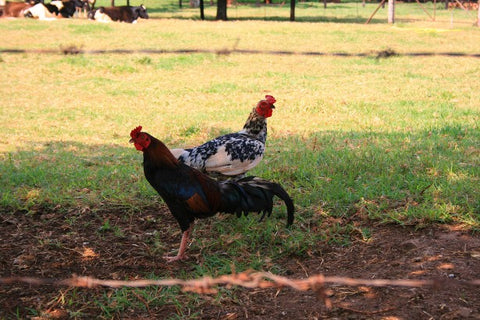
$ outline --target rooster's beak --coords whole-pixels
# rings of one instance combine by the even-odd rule
[[[274,109],[275,109],[275,107],[272,103],[271,108]]]

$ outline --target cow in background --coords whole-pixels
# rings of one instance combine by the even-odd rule
[[[25,10],[24,15],[24,16],[28,18],[32,18],[42,20],[53,20],[57,19],[58,11],[57,7],[53,5],[53,12],[48,9],[47,6],[40,2]]]
[[[99,7],[101,8],[95,10],[91,10],[88,14],[88,19],[94,20],[100,22],[109,23],[107,22],[112,22],[112,20],[108,15],[104,13],[103,7]]]
[[[28,0],[24,2],[5,1],[5,4],[0,11],[0,16],[5,17],[22,17],[27,13],[27,17],[40,18],[50,18],[50,14],[57,16],[57,17],[70,18],[82,10],[86,13],[90,10],[90,8],[88,0],[54,0],[49,3],[45,4],[43,0]],[[46,8],[49,12],[44,12]],[[35,6],[32,10],[31,8]]]
[[[33,6],[33,4],[32,3],[20,2],[16,2],[6,1],[0,16],[3,17],[23,17],[25,13],[25,11]]]
[[[108,7],[100,7],[96,10],[92,10],[89,14],[89,18],[93,20],[97,20],[96,17],[101,21],[105,22],[106,16],[107,16],[113,21],[117,21],[131,23],[136,23],[139,18],[147,19],[149,18],[145,5],[139,6],[130,6]]]
[[[85,2],[81,0],[68,0],[64,1],[54,0],[55,1],[51,1],[49,5],[57,6],[58,10],[58,14],[62,16],[61,17],[65,18],[69,18],[74,16],[77,12],[82,10],[89,11],[89,6],[88,2]],[[50,11],[50,7],[46,6],[48,7]],[[53,7],[52,10],[54,10]]]

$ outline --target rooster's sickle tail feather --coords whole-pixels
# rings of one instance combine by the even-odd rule
[[[257,212],[262,213],[261,221],[266,216],[270,216],[273,209],[273,197],[276,196],[283,200],[287,208],[287,226],[290,226],[294,220],[294,208],[293,201],[285,190],[279,184],[256,177],[248,177],[233,181],[227,181],[220,183],[220,188],[222,195],[222,206],[220,211],[237,214],[237,216],[246,215],[250,212]]]

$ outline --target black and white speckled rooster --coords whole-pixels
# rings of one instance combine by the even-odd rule
[[[220,178],[240,178],[248,171],[255,167],[262,160],[265,150],[265,144],[267,136],[267,118],[271,116],[274,108],[275,98],[270,95],[266,95],[264,100],[259,101],[250,114],[242,130],[237,132],[220,136],[201,145],[190,149],[172,149],[171,152],[179,161],[212,176]]]

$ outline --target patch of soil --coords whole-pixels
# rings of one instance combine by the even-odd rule
[[[322,299],[317,292],[282,289],[234,289],[237,298],[216,303],[208,303],[214,299],[208,296],[202,296],[205,300],[197,310],[191,310],[199,319],[480,319],[480,300],[479,287],[465,285],[471,280],[480,278],[480,238],[449,226],[434,226],[418,230],[408,227],[370,225],[372,237],[368,242],[358,240],[348,247],[339,247],[320,244],[307,258],[291,257],[278,263],[285,267],[289,278],[299,279],[318,274],[367,279],[439,279],[439,286],[435,288],[378,287],[331,285],[321,292],[326,295]],[[191,261],[168,264],[146,239],[149,234],[157,231],[156,238],[168,248],[177,249],[180,234],[172,234],[159,228],[158,213],[153,211],[125,218],[121,211],[98,214],[87,210],[67,215],[47,212],[30,216],[23,214],[0,214],[0,277],[23,276],[64,279],[71,278],[72,274],[93,276],[103,279],[139,279],[160,270],[174,276],[179,268],[188,268]],[[61,298],[70,288],[51,286],[32,286],[16,283],[0,286],[0,318],[27,317],[35,310],[49,318],[72,318],[71,307]],[[170,305],[150,308],[146,301],[146,307],[140,310],[126,310],[115,318],[162,319],[176,315],[177,307]],[[84,317],[90,318],[100,314],[101,310],[90,303],[78,309]],[[80,289],[87,296],[101,295],[113,289],[97,288],[93,289]],[[162,223],[176,224],[173,218],[162,218]],[[325,299],[331,303],[331,308],[326,308]]]

